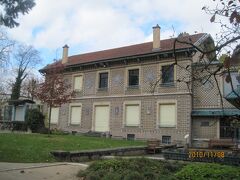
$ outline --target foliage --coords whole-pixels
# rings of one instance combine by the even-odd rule
[[[67,135],[70,133],[65,131],[64,131],[60,129],[55,128],[51,130],[51,134],[58,135]]]
[[[71,91],[71,85],[64,80],[64,76],[63,73],[64,69],[64,65],[60,64],[59,64],[52,68],[47,70],[45,76],[45,82],[41,84],[40,84],[39,88],[37,88],[34,94],[37,98],[48,105],[50,109],[48,117],[49,123],[49,128],[50,130],[51,115],[51,111],[52,107],[56,106],[60,106],[65,103],[69,102],[71,97],[73,97],[73,91]]]
[[[0,15],[0,25],[3,25],[12,28],[17,26],[20,24],[14,19],[17,19],[19,15],[19,14],[23,14],[23,15],[29,12],[35,5],[35,4],[34,0],[1,0],[0,3],[1,10]]]
[[[34,93],[37,88],[38,84],[42,83],[41,82],[41,78],[39,78],[36,76],[32,74],[33,75],[28,76],[23,82],[21,88],[21,95],[25,97],[30,98],[31,100],[35,99],[32,97],[34,97]]]
[[[25,45],[19,45],[15,53],[14,54],[14,58],[16,62],[17,68],[17,72],[16,79],[12,87],[12,90],[11,99],[14,100],[18,99],[20,97],[20,93],[23,80],[26,78],[29,72],[29,69],[37,65],[41,60],[39,53],[34,47]]]
[[[27,124],[24,122],[18,121],[14,121],[13,124],[13,129],[11,130],[16,131],[27,131]]]
[[[209,179],[227,179],[240,179],[240,167],[235,167],[223,165],[206,163],[187,163],[187,164],[171,161],[163,161],[153,160],[142,158],[137,159],[119,159],[103,160],[95,162],[89,166],[86,170],[80,170],[77,176],[83,179],[105,179],[122,180],[135,179],[154,180],[161,179],[165,180],[196,179],[200,180]]]
[[[51,151],[56,150],[76,151],[83,150],[88,150],[110,148],[133,146],[145,145],[145,143],[140,141],[112,140],[114,139],[101,138],[81,136],[63,135],[51,135],[51,137],[41,134],[6,134],[0,133],[0,161],[3,162],[55,162],[54,158],[50,154]]]
[[[65,81],[64,80],[63,72],[64,70],[64,65],[60,64],[54,68],[49,69],[45,75],[44,73],[45,78],[45,82],[41,84],[37,90],[36,89],[35,96],[50,107],[59,106],[65,103],[69,102],[69,101],[73,94],[73,92],[69,90],[71,86],[70,84]]]
[[[183,169],[176,173],[177,180],[178,179],[182,180],[193,179],[203,180],[207,179],[216,180],[220,179],[225,180],[236,179],[240,179],[240,168],[229,166],[216,164],[200,163],[193,163],[195,164],[190,164],[184,167]]]
[[[103,160],[95,162],[88,167],[85,171],[81,171],[78,173],[78,177],[82,177],[86,179],[92,179],[92,177],[96,178],[97,179],[109,179],[110,177],[114,177],[113,179],[119,180],[122,179],[127,180],[134,179],[138,180],[139,179],[147,179],[151,180],[158,179],[174,179],[174,173],[181,169],[186,164],[176,162],[172,163],[171,162],[163,161],[152,160],[144,158],[138,158],[134,159],[119,159]],[[169,168],[167,167],[172,167],[174,166],[176,168]]]
[[[39,132],[45,127],[44,122],[44,115],[38,110],[40,109],[28,109],[26,115],[26,122],[28,126],[32,131],[34,133]]]

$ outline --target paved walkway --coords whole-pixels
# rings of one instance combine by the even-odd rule
[[[87,164],[75,163],[23,163],[2,163],[1,161],[0,166],[0,179],[3,180],[77,180],[76,174],[77,174],[79,170],[83,170],[87,168]]]

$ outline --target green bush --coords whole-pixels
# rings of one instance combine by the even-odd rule
[[[240,168],[224,165],[217,164],[203,163],[193,163],[195,164],[190,164],[184,167],[183,169],[176,173],[177,180],[178,179],[182,180],[193,179],[203,180],[207,179],[214,180],[219,180],[219,179],[223,180],[227,180],[240,179]]]
[[[18,121],[14,121],[13,124],[12,132],[13,131],[27,131],[27,127],[28,127],[26,123],[24,122],[19,121],[18,123]]]
[[[172,163],[166,161],[164,162],[162,161],[152,160],[144,158],[136,158],[134,159],[117,159],[103,160],[97,161],[92,164],[84,171],[80,171],[77,177],[81,177],[87,179],[96,179],[97,177],[103,179],[121,180],[136,179],[154,180],[163,179],[175,179],[174,174],[184,166],[184,164],[180,163],[175,163],[175,161],[173,166]],[[169,168],[170,166],[170,169],[166,169]]]
[[[45,127],[44,122],[44,115],[37,109],[28,109],[26,115],[26,122],[28,126],[32,131],[34,133],[42,131]]]

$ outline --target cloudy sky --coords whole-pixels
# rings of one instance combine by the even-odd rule
[[[66,44],[70,45],[69,54],[72,55],[99,50],[140,43],[152,40],[152,27],[158,23],[161,27],[161,38],[166,39],[174,34],[175,36],[184,31],[192,34],[196,32],[205,32],[209,33],[214,37],[219,27],[209,21],[210,17],[201,10],[204,5],[216,5],[210,0],[145,0],[63,0],[35,0],[36,5],[29,14],[22,16],[18,19],[20,26],[7,31],[11,38],[27,44],[30,44],[40,51],[45,65],[52,62],[55,59],[61,58],[62,54],[62,46]]]

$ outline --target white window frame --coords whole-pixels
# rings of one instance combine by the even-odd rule
[[[162,71],[162,67],[165,66],[171,65],[174,63],[172,62],[166,62],[164,63],[160,63],[159,68],[160,76],[161,80],[160,81],[160,85],[164,85],[162,82],[162,74],[163,76]],[[174,65],[174,77],[173,84],[177,83],[176,82],[177,76],[176,65]]]
[[[140,127],[141,125],[141,101],[126,101],[124,102],[123,115],[123,127]],[[139,107],[139,124],[137,125],[128,125],[126,121],[126,114],[127,108],[125,107],[130,106],[132,105],[138,105]]]
[[[177,118],[178,117],[177,114],[178,114],[177,109],[177,100],[160,100],[158,101],[157,102],[157,118],[156,125],[157,123],[157,128],[177,128],[177,121],[178,123]],[[161,126],[160,123],[161,119],[160,121],[160,106],[163,105],[175,105],[175,125],[173,126]]]
[[[80,92],[83,91],[84,86],[83,88],[84,81],[84,77],[83,73],[78,73],[80,74],[74,74],[72,77],[72,83],[73,87],[72,85],[72,90],[76,92]],[[75,77],[79,77],[77,76],[82,76],[82,89],[75,89]]]
[[[83,113],[82,108],[82,103],[70,103],[69,106],[69,110],[68,123],[69,127],[71,125],[81,125],[82,123],[82,111]],[[80,123],[72,123],[71,120],[71,112],[72,114],[71,109],[73,107],[81,107],[81,112]]]
[[[50,119],[51,117],[50,121],[50,124],[57,125],[59,122],[60,108],[59,106],[55,106],[57,107],[52,107],[51,110],[51,116]],[[52,109],[54,108],[58,108],[58,117],[57,122],[52,122],[51,120],[53,119],[51,118],[52,116]],[[48,115],[50,112],[50,108],[48,108]]]

